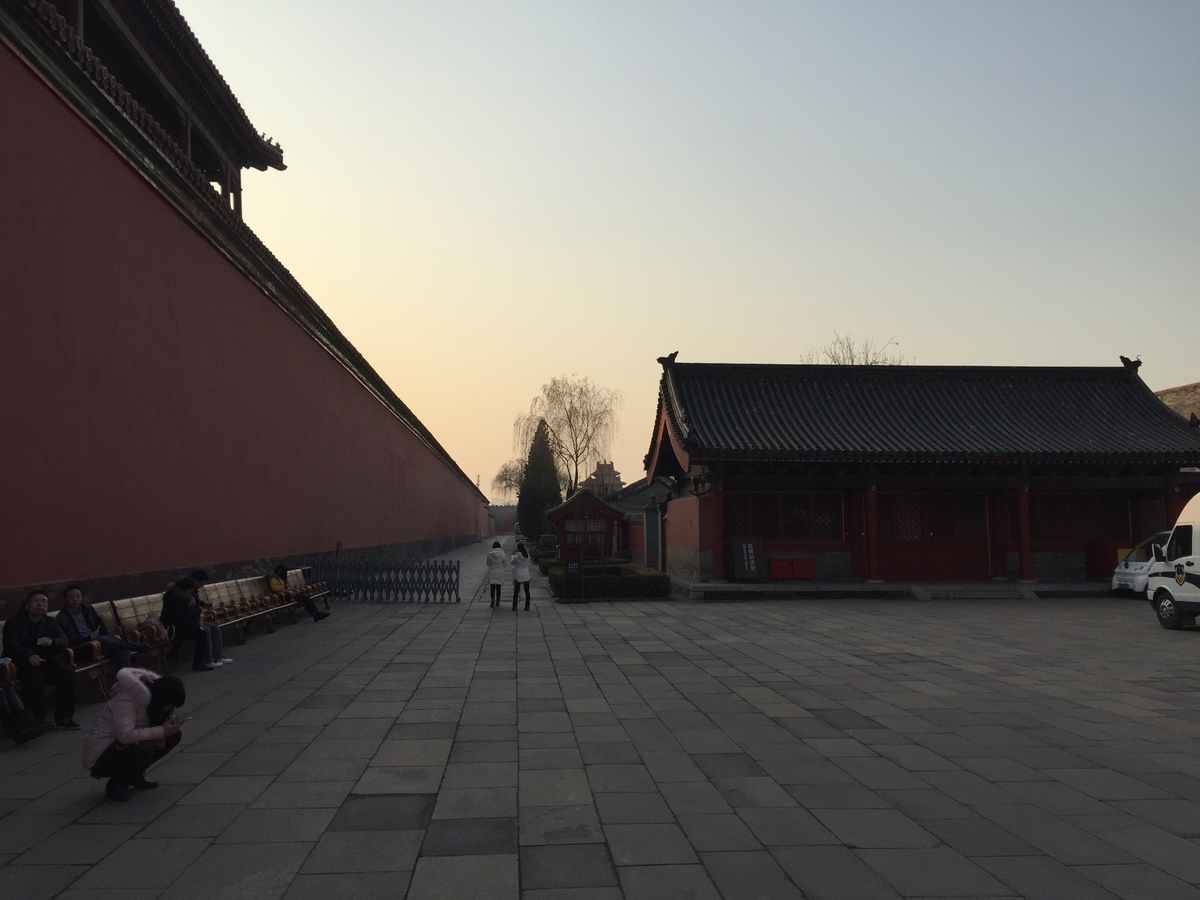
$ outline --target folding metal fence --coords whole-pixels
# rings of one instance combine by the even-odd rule
[[[344,557],[321,556],[304,560],[305,567],[311,568],[310,581],[324,581],[329,587],[333,599],[364,603],[431,603],[460,602],[459,561]]]

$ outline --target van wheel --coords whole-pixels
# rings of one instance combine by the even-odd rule
[[[1182,617],[1171,595],[1166,590],[1160,590],[1156,596],[1156,613],[1161,626],[1167,629],[1176,630],[1182,626]]]

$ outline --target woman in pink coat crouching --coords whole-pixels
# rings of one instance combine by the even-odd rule
[[[128,801],[131,789],[153,789],[158,784],[145,779],[146,768],[176,746],[181,739],[182,718],[174,713],[175,708],[183,705],[186,697],[182,680],[172,676],[162,676],[144,669],[126,668],[119,671],[109,700],[85,738],[83,764],[95,778],[108,778],[105,794],[109,800]]]

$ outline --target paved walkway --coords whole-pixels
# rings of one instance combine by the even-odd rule
[[[1163,632],[1145,603],[1103,599],[1003,603],[829,600],[704,605],[657,601],[557,606],[539,589],[530,613],[488,609],[482,562],[486,543],[464,550],[464,602],[450,605],[339,605],[326,623],[300,622],[232,649],[235,665],[206,675],[184,672],[189,694],[184,744],[154,772],[162,787],[114,805],[79,767],[80,734],[54,733],[21,748],[0,747],[0,898],[347,898],[591,900],[794,898],[1193,898],[1200,897],[1199,632]],[[87,725],[100,708],[93,704],[78,716]]]

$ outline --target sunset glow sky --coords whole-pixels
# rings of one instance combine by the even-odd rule
[[[681,361],[792,362],[839,333],[888,341],[917,364],[1118,365],[1118,355],[1142,356],[1144,378],[1154,390],[1200,380],[1200,2],[1046,2],[800,2],[402,2],[398,0],[177,0],[178,6],[257,127],[282,144],[288,171],[245,175],[245,219],[483,490],[512,454],[512,422],[552,376],[575,373],[625,393],[615,464],[627,483],[644,475],[662,355],[678,349]]]

